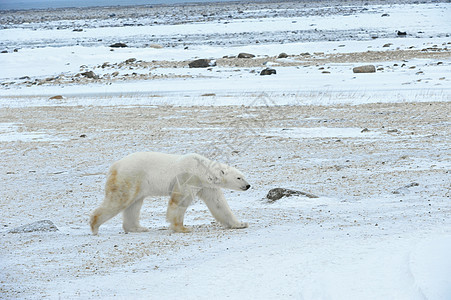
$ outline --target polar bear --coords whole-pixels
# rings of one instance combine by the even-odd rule
[[[123,228],[125,232],[144,232],[149,230],[140,225],[139,219],[140,211],[144,198],[151,196],[170,196],[166,217],[172,230],[176,232],[189,232],[190,230],[183,225],[184,217],[187,208],[197,195],[203,200],[216,220],[220,222],[224,227],[233,229],[246,228],[248,224],[237,220],[226,201],[221,188],[243,191],[247,190],[251,187],[240,171],[230,166],[210,160],[198,154],[177,155],[154,152],[139,152],[130,155],[114,163],[109,170],[105,187],[105,197],[103,203],[91,214],[90,223],[92,233],[96,236],[101,225],[122,211],[123,215]]]

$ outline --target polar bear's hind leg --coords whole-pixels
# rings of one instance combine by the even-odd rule
[[[130,190],[132,183],[127,181],[119,181],[117,177],[117,170],[113,169],[108,177],[105,188],[105,197],[101,205],[96,209],[95,209],[90,218],[90,226],[93,234],[96,235],[98,234],[99,227],[104,223],[109,220],[128,207],[133,203],[135,193],[134,191],[134,195],[131,195]]]
[[[98,235],[98,230],[101,225],[118,214],[119,212],[123,210],[123,206],[114,205],[110,205],[108,198],[106,197],[102,205],[93,212],[90,219],[90,224],[91,230],[94,235]]]
[[[123,211],[123,228],[125,232],[145,232],[149,231],[149,229],[140,225],[139,219],[140,215],[140,211],[143,203],[144,197],[141,197],[130,205],[130,206]]]

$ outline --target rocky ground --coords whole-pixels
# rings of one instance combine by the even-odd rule
[[[0,109],[0,123],[18,124],[18,138],[0,143],[2,171],[0,177],[6,189],[2,193],[2,229],[0,250],[4,259],[25,255],[35,239],[42,240],[43,249],[25,266],[22,258],[17,264],[10,262],[3,273],[2,292],[11,297],[34,293],[45,296],[45,290],[41,290],[36,283],[57,280],[58,276],[74,278],[108,273],[111,269],[129,266],[145,257],[162,256],[181,251],[184,246],[197,245],[201,251],[208,249],[208,239],[223,240],[236,235],[244,235],[245,231],[224,231],[216,224],[211,224],[212,218],[200,202],[188,214],[188,224],[195,225],[195,232],[187,236],[171,235],[164,223],[164,204],[168,199],[148,200],[144,206],[142,224],[151,228],[150,234],[132,235],[129,239],[109,237],[121,233],[120,218],[114,219],[101,228],[100,238],[92,238],[88,232],[88,214],[101,202],[106,171],[112,162],[134,151],[197,152],[244,169],[253,189],[245,193],[226,193],[233,207],[238,207],[237,215],[251,224],[251,230],[279,225],[300,216],[303,223],[335,230],[358,226],[384,226],[392,228],[398,222],[402,232],[408,228],[436,226],[450,217],[449,162],[451,158],[448,149],[450,130],[447,103],[412,103],[327,106],[274,106],[269,98],[257,99],[266,104],[260,107],[179,107],[165,106],[95,107],[45,107]],[[266,204],[265,195],[272,187],[291,187],[332,200],[335,204],[315,206],[314,211]],[[60,228],[60,232],[19,234],[7,233],[13,228],[40,219],[50,219]],[[389,197],[390,209],[363,210],[357,215],[351,212],[336,214],[332,210],[342,210],[335,205],[342,202],[344,206]],[[48,239],[59,239],[58,247]]]
[[[412,59],[429,59],[434,60],[432,64],[448,68],[449,62],[444,63],[441,59],[448,60],[451,56],[450,42],[417,50],[403,50],[381,51],[335,54],[326,54],[321,52],[294,54],[286,54],[283,58],[266,56],[251,58],[237,58],[237,56],[227,56],[211,60],[215,65],[208,68],[212,74],[200,75],[196,73],[190,74],[177,74],[178,69],[187,68],[193,60],[181,61],[145,61],[131,58],[119,63],[113,63],[105,62],[96,66],[81,65],[79,74],[63,73],[57,76],[42,78],[33,78],[26,76],[18,78],[13,81],[5,81],[0,84],[5,88],[24,86],[28,87],[36,85],[48,85],[99,84],[110,84],[116,82],[178,78],[211,78],[218,77],[218,73],[228,73],[233,72],[237,74],[244,72],[258,75],[266,65],[281,67],[312,67],[330,74],[330,64],[356,63],[377,63],[377,72],[390,72],[394,70],[415,69],[417,65],[407,62]],[[158,69],[172,69],[171,73],[163,73]],[[442,80],[447,79],[443,76]]]
[[[0,292],[4,298],[111,298],[115,297],[211,299],[218,295],[245,297],[315,299],[336,295],[342,299],[386,299],[400,293],[410,300],[426,291],[420,288],[424,281],[413,273],[411,261],[417,245],[432,236],[449,237],[451,208],[450,172],[451,168],[448,74],[451,52],[445,29],[434,30],[434,38],[415,31],[405,40],[390,29],[391,38],[377,42],[387,34],[382,27],[373,32],[349,32],[339,29],[309,36],[308,32],[272,32],[256,29],[257,35],[237,33],[213,36],[191,34],[184,37],[123,40],[131,46],[120,50],[107,47],[112,40],[80,40],[80,47],[63,38],[22,43],[11,34],[3,62],[9,65],[1,81],[0,132],[0,179],[4,187],[0,193]],[[214,221],[203,202],[197,201],[187,212],[186,225],[195,229],[189,234],[173,234],[165,223],[166,197],[145,200],[141,225],[151,228],[149,233],[123,234],[119,215],[102,226],[98,237],[91,236],[88,224],[89,213],[101,203],[106,173],[111,163],[135,151],[158,151],[172,153],[196,152],[242,169],[253,188],[245,192],[226,191],[226,197],[238,218],[251,224],[246,230],[224,230]],[[1,28],[50,29],[49,34],[71,28],[85,32],[96,28],[147,25],[203,23],[204,28],[229,19],[268,19],[279,17],[357,14],[369,10],[380,18],[394,5],[415,1],[371,1],[380,7],[353,0],[351,5],[327,5],[323,2],[280,2],[115,8],[1,12]],[[308,52],[283,51],[279,39],[328,41],[330,35],[338,43],[309,44]],[[237,58],[243,48],[202,48],[211,44],[240,46],[258,40],[274,48],[257,49],[254,58]],[[265,198],[270,189],[279,187],[298,190],[300,195],[271,201]],[[360,298],[351,293],[336,294],[338,284],[361,286]],[[194,58],[206,58],[211,66],[199,69],[188,68]],[[374,65],[374,74],[353,74],[353,66]],[[266,67],[277,69],[277,74],[265,77],[258,75]],[[54,59],[62,48],[74,57]],[[192,43],[198,43],[200,51],[186,54]],[[222,55],[198,57],[202,49]],[[34,76],[22,60],[32,62],[36,69]],[[33,226],[20,227],[39,220],[48,220]],[[441,284],[436,273],[428,277]],[[288,49],[306,49],[301,44]],[[35,61],[42,54],[42,65]],[[57,67],[46,69],[52,62]]]

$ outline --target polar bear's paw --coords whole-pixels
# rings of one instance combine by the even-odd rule
[[[246,222],[240,222],[238,223],[233,225],[228,228],[232,229],[243,229],[248,227],[250,225]]]
[[[172,225],[171,228],[174,232],[179,233],[188,233],[192,232],[192,229],[186,227],[182,225],[176,226]]]
[[[126,233],[133,232],[149,232],[149,229],[145,227],[141,226],[137,226],[137,227],[124,228],[124,230]]]

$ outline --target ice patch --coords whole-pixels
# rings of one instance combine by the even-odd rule
[[[31,132],[23,131],[23,127],[19,124],[13,123],[0,123],[0,142],[12,142],[21,141],[25,142],[42,141],[61,141],[62,139],[45,133],[37,131],[35,132]]]
[[[363,128],[339,128],[317,127],[313,128],[276,128],[268,130],[264,133],[274,136],[277,136],[291,138],[351,138],[367,136],[373,136],[377,134],[373,132],[362,132]]]

